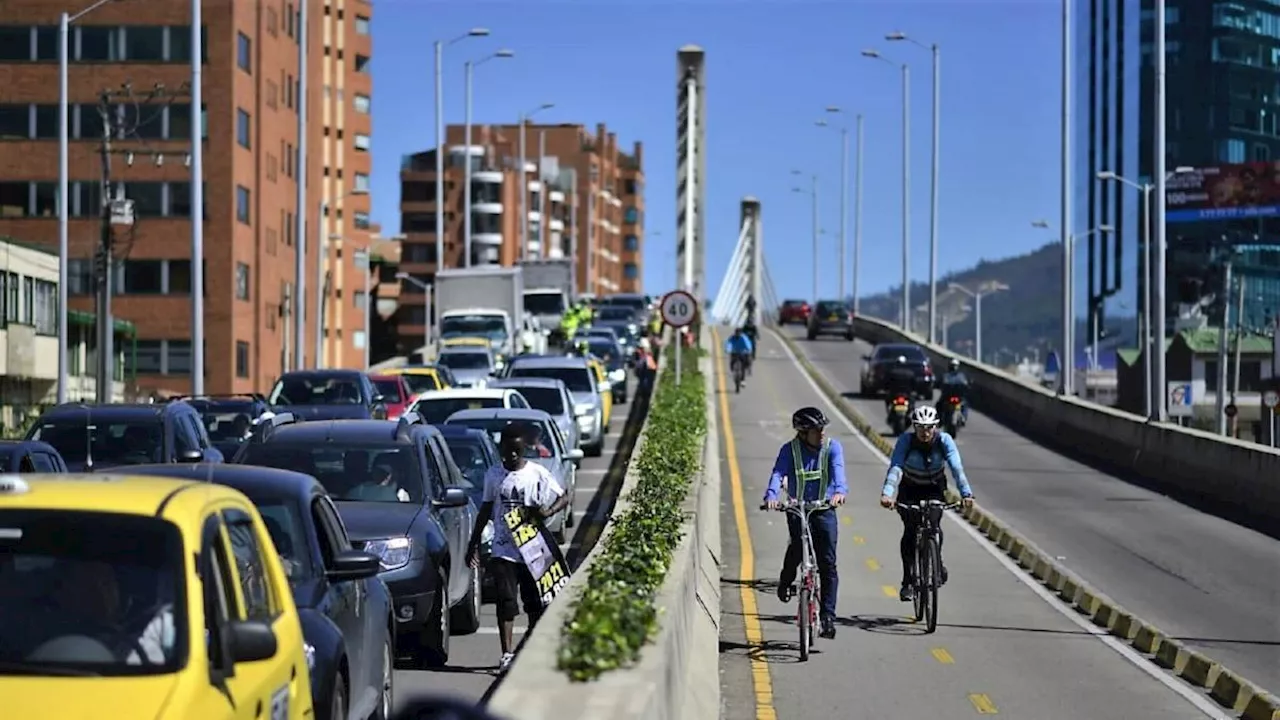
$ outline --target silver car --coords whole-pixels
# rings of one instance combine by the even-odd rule
[[[561,380],[569,390],[573,401],[573,411],[581,445],[588,456],[597,457],[603,455],[605,440],[603,405],[600,388],[594,373],[583,357],[563,356],[519,356],[513,359],[505,377],[512,379],[530,377],[552,378]]]
[[[437,364],[448,368],[455,378],[458,387],[484,388],[498,369],[493,354],[489,349],[477,346],[455,346],[442,349],[436,360]]]
[[[532,377],[505,378],[492,382],[488,387],[492,389],[510,389],[519,392],[532,408],[544,411],[553,417],[569,449],[578,449],[580,445],[580,437],[576,427],[573,410],[573,398],[563,381],[553,378]]]
[[[570,501],[560,512],[548,519],[546,526],[558,543],[564,543],[567,536],[566,530],[575,525],[574,511],[576,496],[576,470],[583,457],[582,450],[568,448],[553,418],[544,411],[531,409],[470,409],[456,412],[447,419],[445,425],[460,425],[488,432],[497,444],[503,427],[512,423],[521,423],[530,429],[530,441],[527,459],[538,463],[547,469],[569,495]]]

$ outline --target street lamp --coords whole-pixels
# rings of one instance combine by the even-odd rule
[[[519,118],[520,129],[519,136],[519,156],[518,191],[521,237],[520,259],[526,259],[528,255],[528,213],[526,209],[528,188],[526,173],[526,122],[539,113],[554,107],[554,103],[543,103],[532,110],[521,114]]]
[[[514,56],[514,52],[508,49],[501,49],[484,57],[477,61],[466,61],[465,66],[465,148],[464,193],[464,267],[472,267],[472,185],[471,181],[472,165],[471,147],[472,143],[472,84],[474,68],[491,60],[501,58],[510,58]]]
[[[937,285],[939,184],[940,104],[940,46],[936,43],[927,46],[900,32],[886,34],[886,41],[906,41],[919,47],[930,51],[932,55],[932,137],[930,234],[929,299],[929,327],[928,338],[930,343],[935,342],[935,330],[937,307]]]
[[[73,15],[64,12],[60,14],[59,33],[59,189],[58,193],[59,233],[58,326],[58,353],[56,398],[59,404],[67,402],[68,378],[68,307],[69,221],[69,89],[69,69],[70,25],[77,20],[113,0],[100,0]],[[105,382],[112,382],[109,377]]]
[[[879,60],[902,70],[902,131],[903,135],[902,156],[903,170],[902,199],[902,223],[903,227],[902,248],[902,288],[903,330],[909,333],[911,329],[910,312],[910,278],[909,273],[910,251],[910,199],[909,195],[910,181],[910,118],[909,65],[885,58],[878,50],[865,50],[861,52],[864,57]]]
[[[400,281],[410,283],[423,292],[424,298],[424,327],[423,336],[424,344],[422,354],[423,365],[425,363],[427,350],[430,346],[431,338],[431,287],[432,286],[405,272],[397,272],[396,277]]]
[[[846,274],[847,230],[848,220],[847,215],[848,185],[849,137],[847,125],[841,124],[838,128],[841,138],[842,163],[841,170],[840,215],[840,228],[838,262],[838,296],[842,302],[846,299],[846,291],[845,282]],[[834,106],[830,106],[826,108],[826,113],[842,113],[841,108]],[[832,127],[826,120],[818,120],[815,124],[820,127]]]
[[[364,349],[364,368],[369,371],[371,364],[371,314],[372,300],[370,296],[371,273],[372,269],[371,260],[371,251],[368,247],[357,251],[355,254],[356,268],[362,271],[364,283]]]
[[[815,308],[818,300],[819,270],[819,233],[820,235],[818,204],[818,174],[812,174],[812,190],[806,191],[799,187],[793,187],[791,192],[810,195],[812,200],[813,227],[812,232],[813,253],[812,264],[813,277],[812,281],[813,287],[813,302]],[[792,175],[803,175],[799,170],[793,170]]]
[[[1112,225],[1103,224],[1089,230],[1071,235],[1063,233],[1067,240],[1063,253],[1065,262],[1063,294],[1063,304],[1066,314],[1063,319],[1064,324],[1062,358],[1063,367],[1061,387],[1063,394],[1072,395],[1074,390],[1074,335],[1075,329],[1074,308],[1075,304],[1074,289],[1074,247],[1077,241],[1097,234],[1108,234],[1114,231]],[[1040,229],[1050,229],[1049,223],[1044,220],[1032,221],[1032,227]]]
[[[436,176],[435,180],[436,200],[436,271],[443,269],[444,261],[444,146],[445,138],[443,88],[442,74],[443,50],[446,45],[450,46],[472,37],[487,37],[490,33],[489,29],[476,27],[447,41],[436,40],[434,44],[435,68],[436,158]]]
[[[975,361],[983,363],[982,344],[982,301],[985,296],[1009,289],[1009,286],[998,281],[989,281],[980,284],[976,290],[971,290],[964,286],[956,283],[949,283],[950,289],[963,293],[974,300],[975,312]]]

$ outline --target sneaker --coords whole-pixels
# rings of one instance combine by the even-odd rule
[[[500,672],[505,672],[509,667],[514,659],[515,655],[516,654],[509,652],[503,654],[500,662],[499,669]]]
[[[899,595],[900,601],[905,602],[912,601],[914,598],[914,588],[912,584],[905,583],[901,586]]]
[[[940,567],[940,584],[944,585],[947,583],[949,575],[947,567],[946,568],[945,564]]]
[[[820,621],[820,637],[826,639],[833,639],[836,635],[836,630],[833,618],[829,617],[823,617]]]

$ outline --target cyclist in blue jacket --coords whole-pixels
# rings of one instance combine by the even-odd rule
[[[750,368],[750,362],[753,355],[753,344],[749,336],[744,333],[742,328],[736,328],[733,334],[725,342],[725,352],[730,355],[731,361],[730,366],[732,370],[735,363],[743,363],[744,375]]]
[[[974,497],[964,470],[959,450],[953,438],[939,429],[939,419],[935,407],[920,404],[913,412],[911,418],[913,429],[899,437],[893,450],[880,501],[883,507],[893,509],[897,503],[914,504],[931,500],[944,501],[947,485],[946,468],[950,469],[965,507],[972,506]],[[903,579],[900,591],[900,601],[913,600],[915,544],[919,516],[899,508],[898,512],[903,523],[900,551],[903,568]],[[947,582],[948,572],[943,562],[939,567],[942,583]],[[938,543],[941,554],[942,532],[939,528]]]
[[[825,437],[825,428],[830,422],[818,408],[804,407],[793,413],[792,422],[797,437],[780,447],[764,498],[765,503],[771,510],[779,507],[779,494],[785,477],[787,493],[790,498],[807,501],[828,500],[833,508],[844,504],[847,492],[842,445],[837,440]],[[810,514],[810,528],[821,584],[820,637],[834,638],[838,584],[837,557],[838,521],[834,509],[822,509]],[[800,520],[789,513],[787,518],[790,537],[779,578],[777,594],[784,603],[790,600],[801,556]]]

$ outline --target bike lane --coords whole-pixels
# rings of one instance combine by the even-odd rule
[[[719,353],[716,407],[720,415],[722,474],[729,522],[723,522],[721,666],[725,719],[952,717],[992,715],[1043,720],[1225,717],[1180,682],[1141,661],[1132,661],[1073,621],[1074,611],[1052,604],[1000,556],[970,534],[967,524],[945,519],[943,556],[951,577],[939,594],[939,625],[932,636],[912,620],[911,604],[898,602],[900,521],[877,504],[886,462],[844,424],[775,337],[764,335],[753,371],[739,394],[734,394],[726,356]],[[785,515],[758,510],[777,449],[791,438],[789,415],[801,405],[816,405],[833,419],[828,433],[843,444],[851,496],[840,513],[838,636],[833,640],[818,639],[808,663],[798,661],[795,598],[785,605],[776,598],[776,580],[787,541]],[[970,478],[981,497],[982,478]]]

